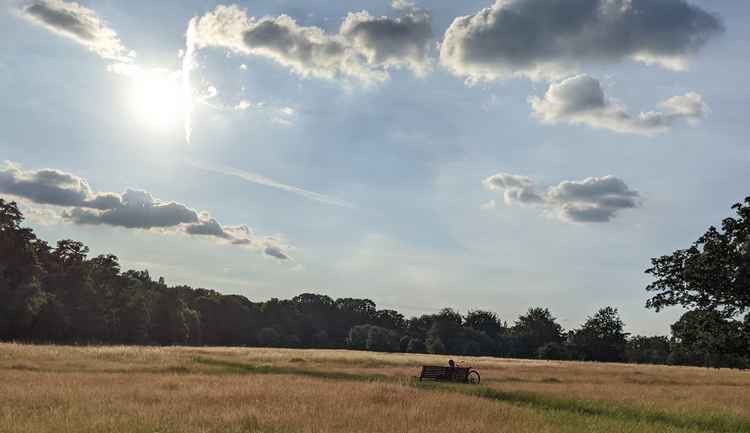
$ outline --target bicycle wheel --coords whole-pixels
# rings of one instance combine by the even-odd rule
[[[472,370],[468,373],[467,378],[467,382],[471,384],[479,384],[481,379],[479,374],[477,370]]]

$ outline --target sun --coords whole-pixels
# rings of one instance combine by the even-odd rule
[[[133,77],[130,97],[132,106],[139,120],[153,129],[163,131],[172,130],[179,126],[184,116],[185,100],[179,76],[167,70],[155,69],[137,75]]]

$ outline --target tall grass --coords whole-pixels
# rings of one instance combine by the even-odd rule
[[[749,374],[737,371],[626,365],[525,361],[467,357],[464,361],[482,370],[482,386],[452,385],[414,381],[420,364],[444,364],[448,358],[430,355],[376,354],[370,352],[228,348],[163,348],[31,346],[0,344],[0,433],[63,432],[352,432],[577,432],[706,432],[729,433],[750,432],[750,398],[745,391],[750,384]]]

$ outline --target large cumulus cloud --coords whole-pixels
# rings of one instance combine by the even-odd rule
[[[411,8],[407,14],[400,18],[374,17],[365,11],[348,14],[341,27],[340,33],[346,38],[354,49],[365,56],[368,64],[386,67],[408,67],[418,74],[423,75],[429,67],[428,55],[432,34],[430,14],[425,11]]]
[[[26,170],[12,162],[6,162],[0,171],[0,192],[26,198],[36,203],[41,204],[70,207],[85,207],[97,209],[104,209],[110,207],[120,199],[116,195],[107,193],[94,193],[86,180],[76,175],[52,169]]]
[[[75,208],[66,214],[73,221],[80,224],[89,224],[96,225],[103,224],[128,228],[150,229],[155,228],[168,228],[178,226],[182,224],[198,222],[198,215],[195,211],[180,203],[162,201],[153,197],[148,191],[128,189],[123,193],[115,196],[120,198],[108,208],[99,210],[82,207]]]
[[[162,200],[143,190],[129,189],[122,193],[102,192],[95,192],[83,177],[53,169],[27,170],[9,161],[4,167],[0,167],[0,193],[7,194],[25,199],[38,205],[52,205],[64,208],[61,215],[64,220],[83,225],[105,225],[135,229],[152,229],[184,233],[193,236],[207,236],[236,245],[246,245],[256,249],[267,256],[279,259],[288,259],[287,247],[274,237],[256,238],[250,228],[245,225],[222,225],[207,212],[199,212],[181,203]]]
[[[545,123],[553,124],[562,122],[572,124],[584,124],[594,128],[605,129],[621,133],[650,134],[666,131],[675,124],[682,121],[694,123],[703,118],[707,109],[701,95],[694,92],[670,98],[659,104],[666,111],[649,111],[633,115],[629,114],[624,106],[606,96],[599,81],[592,77],[582,74],[551,84],[543,98],[535,97],[528,98],[535,116]]]
[[[416,71],[422,71],[427,63],[427,42],[431,36],[429,13],[409,11],[401,18],[373,17],[366,12],[349,14],[338,33],[330,34],[316,26],[301,26],[292,17],[285,15],[258,18],[248,15],[246,11],[234,5],[228,6],[220,5],[214,10],[192,21],[193,30],[192,41],[194,47],[188,46],[188,50],[206,47],[220,47],[236,53],[267,57],[289,68],[301,76],[313,76],[332,79],[340,76],[359,79],[366,82],[381,81],[388,78],[387,68],[407,66]]]
[[[497,0],[494,5],[471,15],[456,18],[445,33],[440,52],[441,63],[457,75],[472,79],[499,79],[514,76],[525,76],[534,79],[559,78],[576,70],[581,63],[594,63],[617,62],[627,59],[658,65],[670,69],[684,69],[690,56],[694,54],[722,29],[722,24],[716,16],[684,0]]]
[[[638,191],[632,189],[622,180],[613,176],[591,177],[578,181],[563,181],[556,185],[549,186],[544,192],[537,192],[535,182],[530,178],[513,174],[501,173],[485,178],[483,182],[487,189],[502,191],[507,205],[520,204],[528,204],[539,205],[551,211],[561,220],[567,222],[587,223],[598,222],[609,222],[622,210],[638,207],[640,203],[640,195]]]
[[[71,39],[93,51],[103,58],[117,61],[128,62],[133,54],[123,46],[114,30],[109,27],[94,11],[74,2],[66,2],[62,0],[37,0],[29,4],[24,5],[20,10],[20,14],[27,19],[51,31]]]

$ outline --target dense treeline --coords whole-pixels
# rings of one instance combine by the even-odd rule
[[[672,337],[628,336],[616,309],[608,307],[599,310],[577,329],[565,332],[547,308],[532,308],[510,325],[492,312],[477,310],[462,315],[448,307],[437,313],[407,319],[397,311],[378,308],[370,299],[333,298],[324,295],[305,293],[288,300],[273,299],[257,303],[237,295],[224,295],[215,291],[185,286],[167,286],[161,277],[155,281],[147,271],[121,271],[117,257],[109,254],[88,258],[88,248],[80,242],[62,239],[54,248],[21,225],[23,218],[15,203],[0,199],[0,340],[44,343],[257,346],[313,348],[350,348],[363,350],[601,361],[748,367],[750,357],[750,314],[742,322],[713,311],[691,310],[672,326]]]

